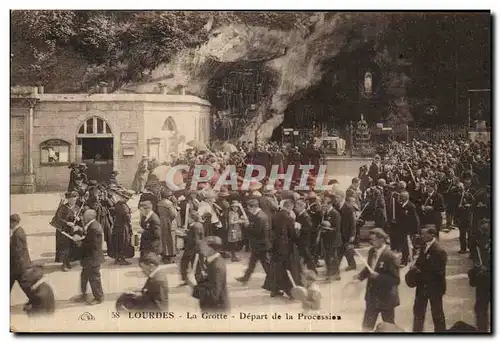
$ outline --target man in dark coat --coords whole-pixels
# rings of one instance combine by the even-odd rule
[[[25,275],[26,282],[30,285],[31,296],[29,305],[27,306],[25,310],[29,316],[44,315],[49,315],[55,313],[55,299],[53,291],[50,285],[45,280],[43,272],[43,267],[39,265],[33,265],[26,270]]]
[[[299,243],[299,253],[301,257],[306,265],[308,269],[314,271],[317,275],[317,272],[310,248],[311,246],[311,238],[313,231],[312,220],[307,211],[307,206],[305,202],[300,200],[295,203],[296,222],[300,224]]]
[[[472,223],[472,208],[474,200],[473,194],[471,194],[470,190],[465,188],[463,183],[459,183],[457,187],[458,189],[459,198],[455,214],[456,214],[456,219],[459,230],[459,234],[460,248],[459,253],[462,254],[467,253],[467,249],[470,248],[470,239]]]
[[[141,194],[139,201],[139,207],[141,203],[149,201],[152,205],[152,210],[156,212],[157,210],[157,203],[159,200],[158,196],[155,193],[153,189],[154,185],[150,184],[146,186]]]
[[[80,246],[82,255],[81,264],[82,268],[80,280],[81,290],[82,294],[78,300],[79,301],[87,301],[87,283],[89,283],[94,297],[88,304],[93,305],[102,303],[104,299],[104,293],[102,287],[100,270],[101,265],[104,261],[104,256],[102,248],[103,240],[103,231],[101,225],[96,220],[97,213],[90,208],[83,213],[83,221],[85,225],[84,229],[85,237],[73,236]]]
[[[150,252],[146,252],[139,261],[139,265],[143,272],[148,278],[140,293],[132,292],[126,292],[119,297],[116,303],[117,311],[126,311],[139,312],[143,311],[150,312],[164,312],[168,311],[168,292],[167,271],[165,266],[160,266],[161,262],[161,258],[157,254]]]
[[[140,250],[141,256],[148,252],[152,252],[158,255],[162,254],[161,253],[161,224],[160,220],[158,216],[153,210],[153,206],[151,202],[145,201],[140,204],[141,217],[140,224],[142,230],[140,245]]]
[[[334,208],[333,204],[335,200],[335,196],[331,195],[324,198],[322,221],[320,231],[320,240],[323,244],[326,269],[326,278],[328,282],[332,280],[337,281],[341,280],[339,267],[342,255],[342,247],[343,245],[341,229],[341,217],[339,212]]]
[[[491,228],[489,220],[484,220],[481,225],[479,232],[476,236],[478,238],[477,245],[480,255],[475,262],[473,268],[469,270],[468,274],[469,278],[469,282],[472,287],[476,287],[476,292],[474,309],[476,318],[476,324],[478,331],[485,332],[489,332],[489,317],[488,313],[491,302],[491,247],[490,232]]]
[[[437,232],[436,238],[439,240],[439,233],[441,228],[442,222],[442,212],[445,210],[443,196],[436,191],[436,187],[434,182],[430,181],[425,184],[426,194],[423,199],[422,208],[422,216],[420,219],[422,225],[434,225]]]
[[[386,185],[385,179],[380,178],[377,182],[377,186],[373,190],[371,197],[371,201],[373,208],[374,212],[374,216],[375,226],[384,229],[386,228],[387,218],[386,204],[384,194],[384,189]]]
[[[76,204],[79,196],[76,191],[72,191],[65,194],[66,200],[66,204],[61,202],[50,224],[57,229],[55,234],[56,240],[56,253],[55,262],[61,262],[63,271],[67,271],[72,268],[71,262],[77,259],[77,249],[73,241],[60,232],[62,231],[70,235],[79,230],[78,226],[80,219],[77,215],[79,209]]]
[[[361,281],[368,278],[365,297],[366,305],[363,323],[363,330],[368,331],[372,331],[380,313],[384,322],[395,324],[395,307],[399,306],[398,286],[400,282],[399,269],[399,265],[395,255],[391,252],[390,248],[386,243],[388,236],[381,228],[375,228],[370,231],[370,239],[373,247],[369,250],[368,257],[368,263],[372,270],[370,270],[366,267],[357,275],[353,278]]]
[[[242,283],[247,283],[255,269],[257,261],[260,261],[265,272],[269,275],[270,263],[270,257],[269,253],[271,249],[271,229],[269,225],[269,221],[267,215],[259,208],[258,199],[252,199],[247,202],[247,207],[249,214],[248,216],[250,223],[247,230],[250,249],[251,253],[248,267],[243,277],[237,278],[236,280]]]
[[[131,242],[132,235],[131,216],[131,210],[127,203],[127,201],[132,197],[132,192],[124,191],[116,191],[116,202],[114,208],[114,214],[112,235],[114,258],[115,256],[115,264],[124,265],[130,265],[130,262],[125,259],[132,257],[134,249]]]
[[[287,271],[289,271],[295,282],[299,286],[301,282],[300,275],[300,260],[298,248],[298,241],[299,239],[298,232],[295,227],[295,221],[292,216],[294,204],[291,200],[285,200],[282,205],[282,209],[277,213],[273,219],[272,233],[271,265],[270,272],[266,277],[264,288],[271,292],[271,297],[282,296],[284,291],[289,298],[294,299],[291,293],[292,283],[288,275]]]
[[[342,253],[346,258],[348,265],[345,271],[356,270],[356,263],[354,259],[354,254],[353,250],[356,238],[356,217],[355,210],[350,204],[346,203],[345,198],[345,193],[338,189],[335,193],[335,197],[336,207],[341,217],[341,233],[343,244]]]
[[[178,286],[185,286],[190,284],[188,277],[188,271],[189,263],[194,262],[195,255],[199,252],[199,243],[203,240],[204,236],[204,228],[201,222],[201,218],[197,210],[190,210],[188,220],[188,229],[187,234],[184,239],[184,251],[180,263],[180,271],[181,277],[183,282]]]
[[[382,175],[382,169],[381,158],[379,155],[375,155],[374,159],[371,164],[369,168],[368,175],[372,180],[375,183],[377,183],[378,179],[383,176]]]
[[[446,291],[446,275],[447,253],[439,245],[436,238],[437,230],[432,225],[428,225],[422,228],[421,233],[422,239],[425,243],[415,265],[406,275],[406,280],[409,286],[416,285],[416,292],[413,310],[414,315],[413,328],[413,332],[422,332],[424,324],[425,316],[428,302],[430,301],[431,309],[435,332],[443,332],[446,330],[445,317],[443,310],[443,302],[442,298]],[[414,278],[413,285],[410,279]]]
[[[409,261],[409,250],[408,237],[411,237],[420,233],[420,222],[415,205],[410,200],[410,196],[407,191],[403,191],[399,197],[399,203],[396,204],[396,219],[394,236],[395,240],[391,240],[391,244],[395,245],[397,249],[402,251],[402,257],[401,266],[405,266]]]
[[[68,167],[69,170],[70,168],[70,178],[67,191],[72,191],[76,189],[77,187],[76,181],[76,177],[78,173],[78,165],[75,163],[71,163]]]
[[[12,290],[13,284],[17,281],[29,300],[31,291],[29,282],[26,281],[24,274],[27,269],[31,264],[27,243],[26,235],[22,227],[20,227],[20,217],[16,214],[10,215],[10,289]]]
[[[198,277],[197,284],[193,288],[193,297],[199,299],[200,309],[204,312],[226,312],[230,310],[229,300],[227,286],[227,279],[225,262],[218,251],[222,246],[222,241],[219,237],[211,236],[207,236],[199,245],[200,251],[206,265],[206,276]]]

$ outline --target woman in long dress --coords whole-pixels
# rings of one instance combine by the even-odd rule
[[[165,188],[161,193],[162,198],[157,204],[157,211],[161,224],[161,241],[162,259],[165,264],[169,264],[175,262],[173,260],[177,253],[176,244],[177,216],[177,210],[172,201],[168,199],[169,195]]]
[[[243,227],[248,224],[248,220],[240,211],[240,203],[237,201],[232,201],[230,209],[228,215],[228,228],[227,247],[231,254],[231,262],[238,262],[241,260],[237,257],[236,253],[239,249],[240,245],[243,240]]]

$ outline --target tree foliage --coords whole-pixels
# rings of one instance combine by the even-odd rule
[[[305,27],[315,22],[310,20],[312,13],[304,12],[244,12],[208,11],[202,12],[184,11],[12,11],[11,30],[12,52],[11,78],[13,84],[44,84],[49,91],[83,91],[100,81],[108,81],[114,89],[129,81],[144,81],[148,79],[152,70],[162,63],[167,62],[181,50],[198,46],[208,40],[210,30],[218,26],[230,24],[238,24],[268,27],[272,29],[287,30]],[[70,80],[63,81],[57,76],[62,73],[68,75]],[[71,66],[70,70],[60,70],[65,66]]]

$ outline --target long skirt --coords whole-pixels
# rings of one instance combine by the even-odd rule
[[[266,290],[273,292],[277,292],[281,290],[287,292],[291,290],[293,286],[286,270],[290,271],[292,278],[294,281],[296,286],[302,286],[301,277],[301,273],[300,256],[297,247],[294,245],[293,251],[287,256],[278,255],[273,253],[271,257],[271,265],[269,274],[267,274],[263,287]]]
[[[112,231],[111,244],[111,251],[112,252],[108,251],[108,256],[115,258],[132,258],[134,255],[134,248],[131,242],[132,234],[132,230],[130,226],[114,226]]]

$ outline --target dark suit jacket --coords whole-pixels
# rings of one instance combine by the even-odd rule
[[[196,285],[193,290],[193,297],[199,299],[200,307],[202,311],[228,311],[230,308],[227,288],[226,269],[225,263],[222,257],[219,256],[207,265],[207,277]]]
[[[187,234],[184,239],[184,250],[189,252],[196,253],[199,242],[200,241],[204,238],[204,228],[202,223],[200,222],[195,222],[191,224],[189,224]]]
[[[398,286],[400,282],[399,268],[399,264],[395,255],[391,251],[388,245],[379,257],[376,265],[373,267],[374,271],[379,273],[378,277],[374,279],[368,279],[365,297],[365,301],[369,301],[377,307],[382,309],[387,308],[391,308],[399,306]],[[369,277],[370,273],[366,267],[365,267],[358,276],[361,281]],[[375,248],[371,248],[368,254],[368,263],[371,264],[375,255]]]
[[[142,310],[153,311],[168,311],[168,293],[167,270],[164,268],[160,268],[151,276],[147,280],[142,290],[142,295],[140,299],[141,304],[140,307]]]
[[[442,195],[436,192],[434,192],[430,198],[427,194],[423,199],[422,205],[429,206],[433,207],[433,209],[429,211],[423,213],[421,220],[423,224],[435,224],[437,230],[441,224],[442,220],[441,214],[445,209],[444,200]]]
[[[269,224],[270,226],[272,223],[272,218],[279,208],[277,203],[274,203],[269,197],[265,196],[262,196],[258,198],[259,206],[264,213],[268,216]]]
[[[292,239],[297,236],[291,232],[295,232],[294,224],[295,222],[291,216],[285,211],[281,210],[275,215],[273,219],[272,232],[272,254],[286,259],[293,251],[293,243]]]
[[[356,238],[356,222],[355,209],[349,203],[344,203],[342,207],[341,207],[339,211],[341,218],[341,233],[343,242],[346,243],[348,242],[350,238]]]
[[[412,272],[417,272],[417,291],[422,290],[426,293],[438,295],[444,295],[446,291],[446,281],[445,277],[446,275],[447,253],[439,245],[436,240],[430,247],[427,253],[421,252],[415,264],[416,269],[409,271]]]
[[[313,231],[313,228],[312,219],[309,214],[305,210],[304,212],[297,216],[296,220],[301,226],[299,237],[299,245],[302,247],[308,247],[311,241],[311,235]]]
[[[30,266],[31,262],[27,245],[27,241],[25,233],[22,227],[17,227],[13,233],[10,239],[10,271],[11,275],[21,274]]]
[[[326,245],[326,246],[330,247],[335,248],[341,247],[343,242],[342,240],[341,225],[341,216],[339,212],[333,207],[331,210],[323,215],[323,221],[329,221],[333,230],[334,231],[323,231],[322,236]]]
[[[102,248],[103,240],[103,230],[99,222],[93,221],[88,227],[84,238],[82,242],[81,249],[82,256],[81,263],[81,267],[94,266],[98,266],[104,262],[104,256]]]
[[[43,282],[32,290],[31,294],[30,299],[31,308],[27,312],[28,316],[37,315],[45,315],[50,314],[55,312],[55,299],[53,291],[51,287],[47,283]]]
[[[381,172],[382,164],[380,164],[380,169],[373,161],[369,168],[368,175],[371,179],[372,177],[373,182],[376,184]]]
[[[157,254],[161,254],[162,250],[161,245],[161,222],[157,214],[154,211],[147,221],[145,217],[141,217],[140,226],[144,231],[141,236],[141,240],[140,247],[141,252],[152,252]]]
[[[402,204],[397,204],[396,209],[396,223],[398,232],[399,232],[411,235],[418,234],[420,230],[420,221],[417,212],[416,206],[412,202],[408,201],[408,202],[403,208]]]
[[[261,209],[255,215],[251,214],[248,216],[250,223],[248,229],[248,238],[250,247],[255,251],[260,252],[269,251],[271,248],[271,229],[269,225],[269,220],[266,214]]]

